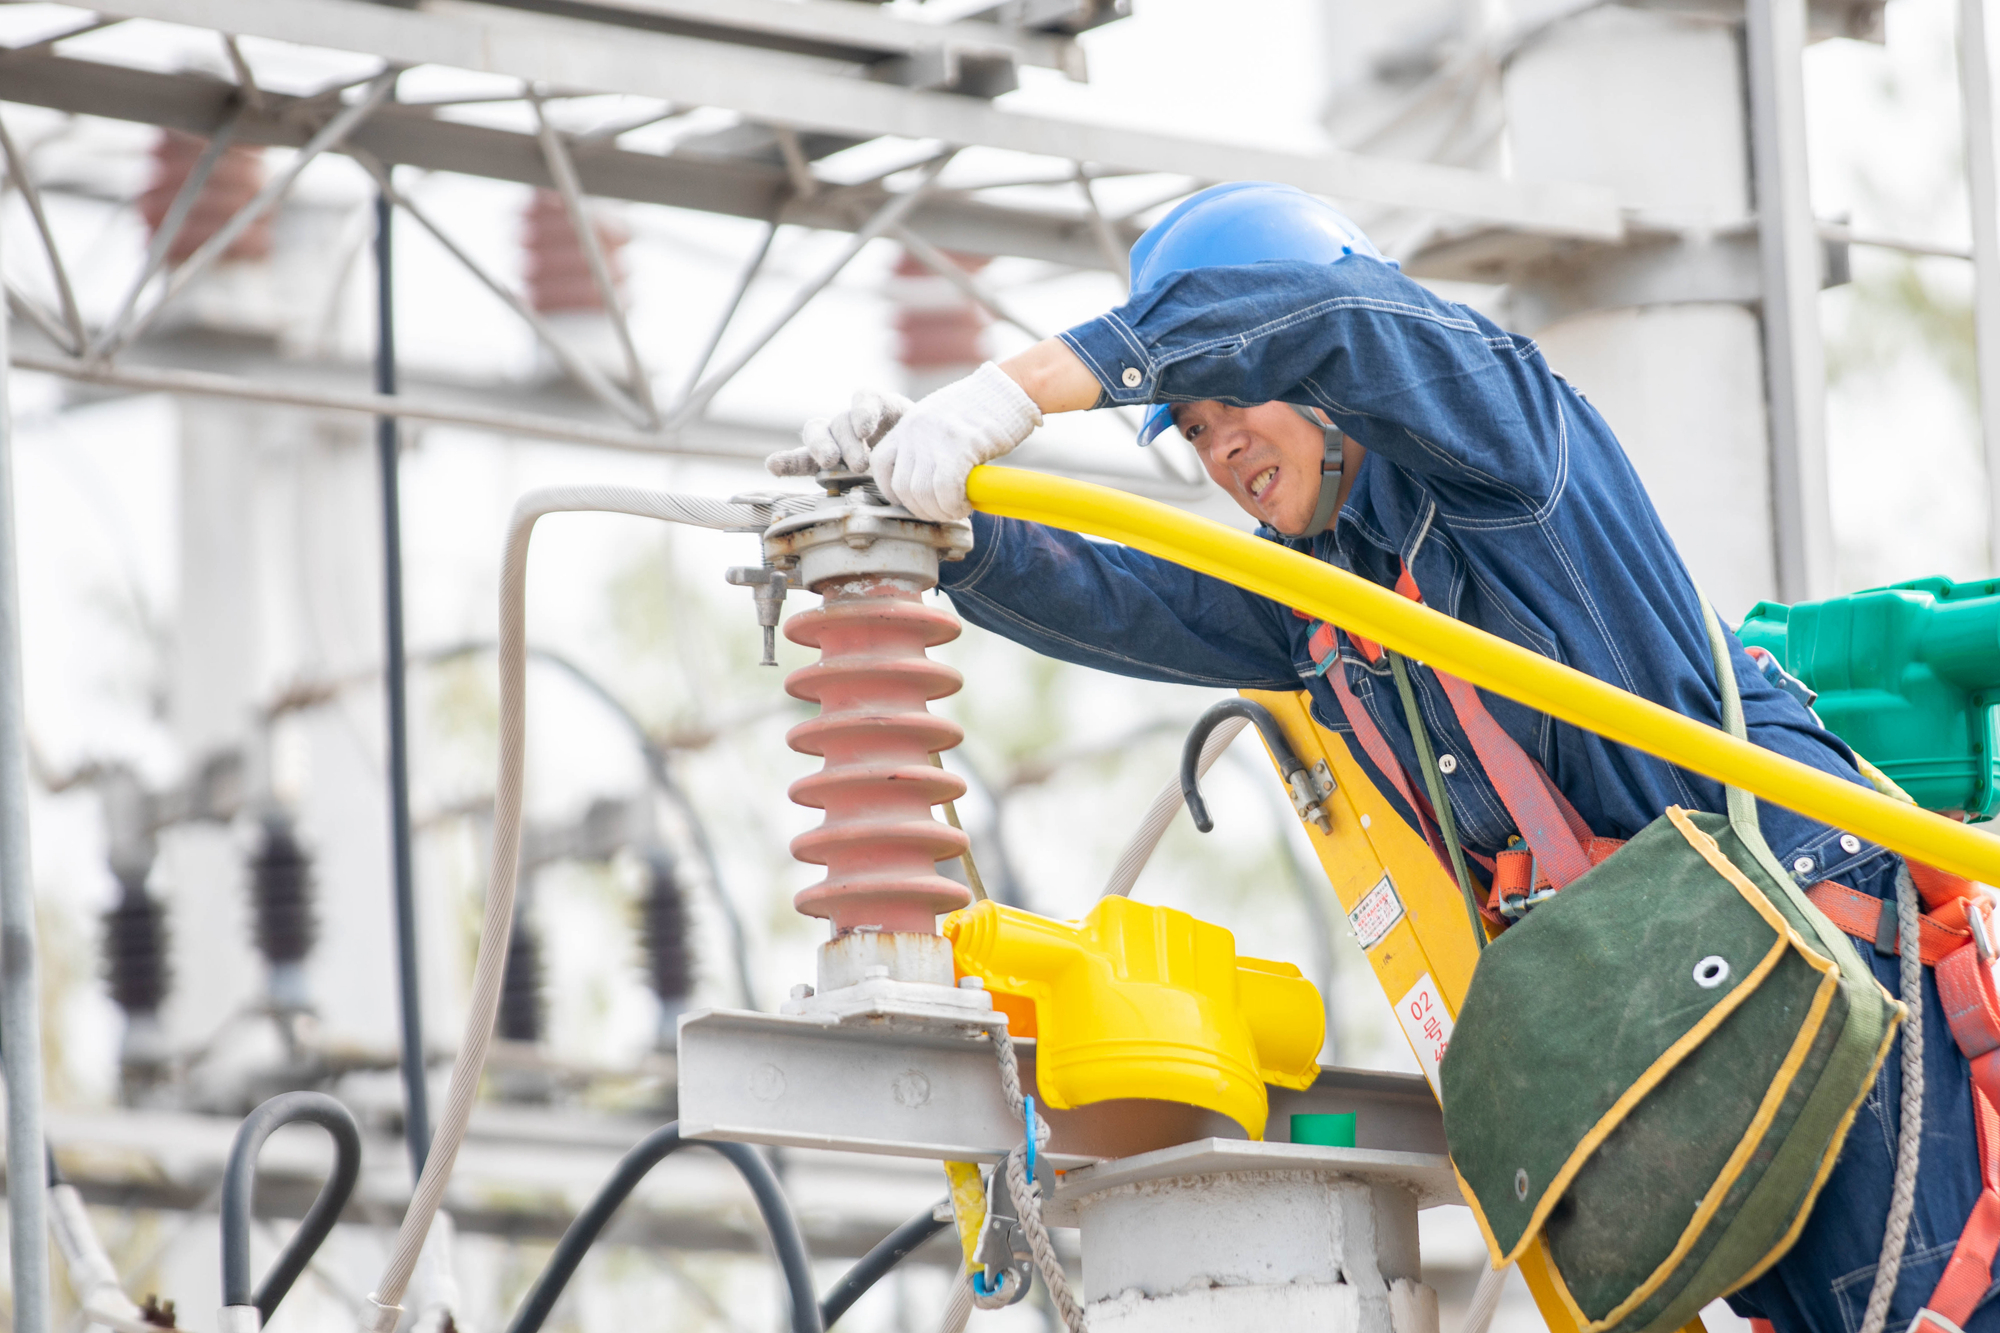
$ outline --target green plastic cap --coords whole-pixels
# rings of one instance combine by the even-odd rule
[[[1290,1118],[1290,1133],[1291,1143],[1351,1148],[1356,1146],[1357,1113],[1339,1113],[1335,1114],[1293,1114]]]

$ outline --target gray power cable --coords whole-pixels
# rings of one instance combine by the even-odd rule
[[[1882,1249],[1860,1333],[1883,1333],[1900,1274],[1908,1230],[1913,1212],[1920,1155],[1924,1089],[1922,972],[1920,926],[1916,889],[1906,863],[1899,863],[1896,882],[1901,996],[1906,1009],[1902,1037],[1900,1120],[1896,1169]]]
[[[1132,839],[1114,867],[1101,896],[1127,896],[1176,815],[1185,803],[1181,781],[1177,771],[1162,787],[1149,807]],[[1197,774],[1205,774],[1248,723],[1246,718],[1228,717],[1216,726],[1204,744],[1197,765]]]
[[[223,1309],[220,1333],[235,1333],[236,1328],[258,1329],[267,1321],[335,1226],[359,1178],[362,1148],[359,1125],[343,1104],[324,1093],[294,1090],[274,1097],[254,1109],[238,1128],[225,1169],[220,1207]],[[318,1124],[331,1135],[336,1149],[334,1168],[265,1279],[252,1291],[250,1236],[257,1155],[272,1132],[285,1125],[304,1122]]]
[[[399,1230],[390,1261],[374,1293],[363,1326],[375,1333],[392,1333],[402,1314],[401,1305],[462,1145],[485,1066],[501,994],[520,861],[525,761],[526,579],[529,544],[535,524],[544,515],[565,512],[618,513],[740,532],[761,532],[790,505],[811,506],[817,497],[807,494],[754,504],[612,486],[579,486],[538,490],[521,497],[509,522],[499,596],[499,750],[490,869],[480,939],[465,1027],[428,1157]]]

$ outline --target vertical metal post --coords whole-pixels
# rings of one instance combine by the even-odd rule
[[[410,816],[407,737],[406,665],[400,528],[399,429],[395,416],[378,416],[376,435],[382,508],[384,603],[384,679],[386,699],[393,881],[401,1030],[401,1068],[405,1094],[405,1134],[414,1178],[422,1173],[431,1139],[426,1078]],[[376,199],[377,335],[374,387],[383,396],[397,393],[397,367],[394,333],[392,234],[395,208],[385,189]]]
[[[7,1120],[7,1190],[14,1329],[19,1333],[50,1333],[50,1278],[45,1210],[47,1175],[43,1118],[42,1052],[39,1013],[37,950],[27,811],[26,754],[10,408],[8,401],[7,320],[0,316],[0,1062],[4,1063]]]
[[[1802,66],[1806,35],[1806,0],[1748,0],[1746,18],[1751,150],[1762,270],[1762,317],[1770,439],[1777,574],[1780,598],[1795,602],[1825,595],[1833,589],[1833,548],[1825,453],[1825,363],[1818,318],[1822,252],[1810,199]]]
[[[1958,52],[1974,270],[1975,359],[1980,419],[1989,501],[1990,571],[2000,574],[2000,186],[1995,183],[2000,170],[1995,114],[1992,53],[1985,0],[1959,0]]]

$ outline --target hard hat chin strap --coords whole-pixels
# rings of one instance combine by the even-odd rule
[[[1290,404],[1303,419],[1324,431],[1324,447],[1319,494],[1314,512],[1306,527],[1301,531],[1284,535],[1302,539],[1315,537],[1330,529],[1336,516],[1340,496],[1343,462],[1343,432],[1339,427],[1324,419],[1315,409],[1297,404]]]

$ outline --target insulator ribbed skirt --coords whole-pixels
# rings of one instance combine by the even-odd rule
[[[965,887],[937,873],[935,864],[964,854],[968,838],[933,816],[932,807],[965,794],[964,781],[931,764],[931,755],[959,744],[964,734],[956,724],[928,712],[927,702],[953,694],[963,685],[958,671],[928,658],[925,650],[958,637],[961,625],[950,612],[922,604],[920,590],[902,580],[874,578],[823,589],[822,607],[793,616],[784,627],[789,640],[821,650],[821,660],[788,676],[787,693],[821,706],[821,715],[791,729],[787,741],[796,751],[825,758],[823,769],[792,784],[789,795],[797,803],[827,812],[822,825],[794,839],[790,850],[798,860],[827,867],[826,878],[796,896],[800,912],[830,919],[836,937],[863,926],[890,931],[933,933],[936,915],[963,907],[971,900]]]

